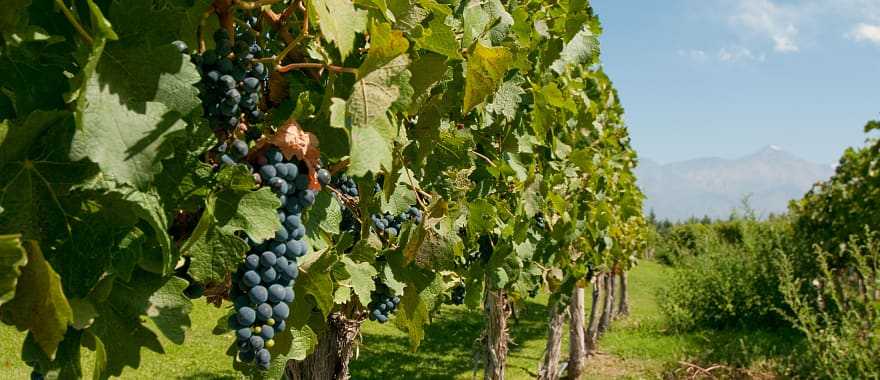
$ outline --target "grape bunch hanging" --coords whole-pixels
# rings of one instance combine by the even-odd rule
[[[547,228],[546,219],[545,221],[544,214],[541,212],[537,212],[534,217],[535,225],[537,228],[543,230]]]
[[[373,226],[378,232],[381,232],[391,236],[396,236],[400,231],[404,222],[411,221],[420,224],[423,216],[422,211],[415,206],[411,206],[407,211],[395,216],[386,211],[383,215],[377,214],[372,214],[371,218]]]
[[[279,220],[283,225],[272,238],[262,242],[247,239],[251,248],[244,261],[233,275],[231,295],[234,301],[235,314],[230,317],[229,323],[236,336],[239,360],[246,363],[255,362],[261,368],[268,368],[271,356],[268,349],[274,346],[274,336],[286,329],[286,320],[290,313],[289,305],[294,299],[293,285],[298,275],[298,260],[308,252],[309,247],[303,239],[307,233],[302,218],[303,211],[314,204],[316,193],[309,186],[308,169],[303,161],[286,161],[281,152],[273,147],[255,158],[254,175],[257,184],[271,187],[281,202],[281,207],[277,210]],[[220,159],[224,165],[233,164],[247,155],[247,144],[240,140],[231,143],[233,149],[224,152]]]
[[[231,131],[236,129],[243,119],[250,125],[261,122],[264,116],[259,107],[263,85],[268,76],[267,69],[263,63],[254,61],[264,53],[252,34],[246,31],[241,31],[236,27],[234,43],[226,29],[218,29],[214,34],[215,49],[207,50],[203,54],[194,56],[193,61],[197,66],[202,78],[199,84],[201,98],[205,116],[210,121],[213,128]],[[259,138],[259,131],[255,128],[249,128],[251,138]]]
[[[370,320],[378,321],[380,323],[386,323],[394,312],[400,302],[400,298],[386,285],[377,278],[375,280],[376,290],[371,293],[371,301],[368,305]]]
[[[465,295],[466,289],[464,283],[458,283],[452,290],[450,299],[452,304],[456,305],[460,305],[464,303],[465,299]]]

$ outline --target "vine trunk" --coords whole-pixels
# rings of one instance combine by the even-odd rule
[[[587,354],[585,339],[584,312],[584,289],[578,286],[574,288],[569,306],[570,322],[569,354],[568,373],[568,378],[572,380],[576,380],[581,378],[585,365]]]
[[[600,274],[592,280],[592,286],[591,309],[588,327],[585,334],[584,340],[586,349],[588,353],[596,352],[597,346],[599,318],[600,300],[600,284],[604,276]]]
[[[612,271],[604,276],[603,286],[605,295],[604,299],[603,306],[598,328],[598,335],[601,336],[610,328],[614,306],[614,275]]]
[[[484,378],[487,380],[503,380],[508,350],[508,331],[507,322],[510,315],[510,309],[507,298],[506,292],[502,289],[486,290],[485,301],[485,308],[487,320],[484,338],[486,364],[484,370]]]
[[[358,337],[363,319],[359,318],[350,319],[339,312],[329,315],[327,329],[320,337],[314,352],[302,361],[292,360],[287,363],[287,379],[294,380],[321,379],[345,380],[349,379],[349,364],[354,352],[355,340]]]
[[[559,301],[555,301],[549,310],[549,321],[548,338],[544,356],[538,370],[538,380],[555,380],[559,378],[559,364],[561,355],[562,337],[563,329],[566,316],[566,311]]]
[[[628,290],[628,275],[626,271],[621,271],[619,275],[620,281],[620,295],[618,309],[618,316],[629,316]]]

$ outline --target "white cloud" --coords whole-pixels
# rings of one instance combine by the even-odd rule
[[[747,61],[760,62],[764,62],[767,56],[763,53],[759,54],[753,53],[750,49],[740,46],[729,47],[721,48],[717,55],[719,60],[725,62],[743,62]]]
[[[768,39],[773,42],[774,50],[780,52],[786,53],[799,51],[798,37],[799,29],[797,25],[803,17],[810,4],[804,3],[798,5],[788,4],[777,4],[770,0],[740,0],[734,15],[730,17],[730,22],[736,26],[744,28],[748,31]]]
[[[847,33],[847,37],[860,42],[868,42],[880,45],[880,25],[873,25],[861,23],[854,27],[852,31],[848,35]]]
[[[678,50],[678,54],[679,56],[688,58],[694,61],[702,63],[708,61],[708,55],[705,51],[697,49],[692,49],[690,50]]]

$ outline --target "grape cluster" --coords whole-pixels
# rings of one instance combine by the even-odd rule
[[[415,206],[411,206],[407,211],[395,216],[386,211],[383,215],[373,214],[371,216],[373,227],[377,230],[391,236],[396,236],[400,231],[404,222],[408,221],[412,221],[420,225],[423,218],[422,211]]]
[[[247,155],[249,151],[247,143],[241,140],[234,140],[231,144],[223,143],[216,149],[221,154],[220,161],[223,165],[234,165],[239,161],[244,159]],[[230,151],[230,145],[232,149]]]
[[[340,232],[348,232],[354,235],[355,239],[359,239],[361,227],[361,222],[357,219],[352,211],[346,207],[343,209],[341,222],[340,223]]]
[[[465,258],[465,267],[469,267],[473,262],[480,261],[484,265],[488,263],[491,257],[493,251],[492,242],[492,238],[488,235],[481,235],[478,239],[478,250],[470,252]]]
[[[294,300],[293,284],[299,273],[297,260],[308,252],[308,246],[303,239],[306,233],[302,218],[303,211],[314,203],[316,192],[309,188],[308,169],[304,162],[288,162],[279,150],[271,148],[255,159],[255,178],[258,184],[271,187],[281,201],[281,206],[278,210],[278,217],[283,227],[276,232],[275,237],[262,242],[246,239],[251,248],[232,279],[234,285],[231,294],[236,312],[230,317],[229,324],[236,334],[239,359],[243,362],[255,362],[262,368],[268,368],[271,356],[268,349],[274,345],[273,337],[285,329],[290,310],[288,304]],[[225,164],[226,158],[233,160],[235,156],[244,156],[237,142],[232,142],[233,149],[221,158]]]
[[[202,55],[193,56],[193,61],[197,66],[202,77],[199,85],[201,90],[200,96],[204,109],[204,115],[212,122],[212,127],[228,130],[234,130],[243,118],[250,124],[261,122],[264,116],[259,107],[262,87],[268,76],[267,68],[261,63],[253,61],[262,54],[262,49],[249,32],[236,32],[234,43],[225,29],[219,29],[214,33],[215,49],[205,51]],[[258,131],[254,128],[249,130]]]
[[[546,229],[546,221],[542,212],[538,212],[534,217],[535,223],[536,226],[540,229]]]
[[[453,287],[451,295],[451,300],[452,304],[456,305],[460,305],[464,303],[465,297],[465,293],[466,289],[464,284],[460,283]]]
[[[394,294],[392,290],[386,285],[377,279],[375,279],[376,286],[376,290],[371,293],[371,301],[368,305],[368,309],[370,310],[369,318],[380,323],[385,323],[389,320],[390,316],[396,309],[400,301],[400,298]]]
[[[344,174],[334,179],[334,187],[337,188],[344,194],[351,197],[358,197],[359,193],[357,185],[355,181],[350,177]]]

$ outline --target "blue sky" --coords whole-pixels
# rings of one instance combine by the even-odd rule
[[[603,23],[602,52],[605,67],[620,92],[635,147],[640,155],[663,163],[705,156],[732,158],[749,154],[767,145],[777,145],[789,152],[814,162],[834,163],[847,146],[862,145],[865,138],[862,128],[867,120],[880,118],[880,0],[593,0],[592,4]]]

